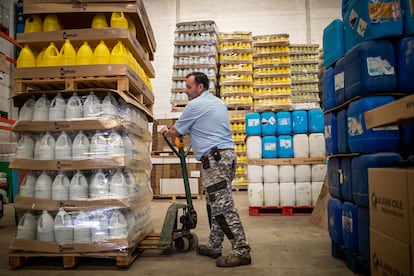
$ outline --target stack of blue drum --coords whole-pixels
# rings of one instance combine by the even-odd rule
[[[324,29],[323,42],[325,71],[322,84],[323,104],[325,111],[325,130],[326,152],[330,156],[328,160],[328,186],[331,197],[328,203],[329,234],[334,248],[343,245],[347,251],[366,262],[368,268],[370,263],[369,222],[368,168],[399,166],[407,154],[414,152],[414,126],[390,126],[370,129],[366,127],[364,113],[371,110],[394,101],[399,97],[414,93],[414,83],[411,79],[414,75],[414,20],[409,0],[394,1],[342,0],[342,19],[336,19]]]

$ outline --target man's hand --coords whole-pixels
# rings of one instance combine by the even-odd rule
[[[162,136],[166,136],[166,135],[169,130],[170,129],[166,126],[162,128],[159,132]]]

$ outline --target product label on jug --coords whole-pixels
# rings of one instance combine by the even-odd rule
[[[258,118],[254,119],[248,119],[248,126],[251,127],[257,126],[261,123],[260,122]]]
[[[343,72],[336,74],[334,77],[334,87],[335,91],[337,91],[341,89],[344,89],[344,72]]]
[[[392,75],[396,74],[393,65],[392,67],[389,61],[380,57],[367,57],[366,61],[368,74],[370,76]]]

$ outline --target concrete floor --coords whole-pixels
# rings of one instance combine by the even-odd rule
[[[11,239],[16,233],[16,227],[14,221],[14,210],[12,204],[5,205],[5,215],[0,221],[0,275],[64,275],[68,274],[85,275],[112,275],[116,274],[129,275],[237,275],[336,275],[356,275],[347,269],[345,261],[336,259],[331,256],[330,241],[328,232],[308,222],[310,216],[248,216],[248,197],[246,191],[234,191],[234,198],[243,222],[249,242],[252,248],[252,265],[233,268],[217,268],[213,259],[198,255],[194,252],[162,254],[160,250],[148,250],[143,252],[128,269],[118,269],[113,260],[84,258],[74,269],[66,269],[62,268],[61,258],[51,259],[41,259],[16,270],[9,270],[8,263],[8,249]],[[198,236],[200,243],[205,242],[208,236],[208,225],[204,199],[195,199],[194,204],[198,214],[199,221],[195,232]],[[153,200],[152,206],[154,230],[160,232],[165,213],[170,204],[170,200]],[[226,256],[230,252],[229,243],[226,239],[223,252]]]

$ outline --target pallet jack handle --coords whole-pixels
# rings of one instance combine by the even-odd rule
[[[192,197],[190,187],[186,162],[186,158],[191,148],[191,146],[188,147],[186,151],[184,151],[184,147],[185,145],[183,140],[183,136],[176,137],[175,142],[175,146],[173,145],[167,137],[163,135],[164,139],[168,145],[172,150],[179,158],[183,177],[185,192],[187,204],[189,210],[193,210],[194,209],[192,201]],[[178,152],[176,148],[176,146],[178,148]]]

